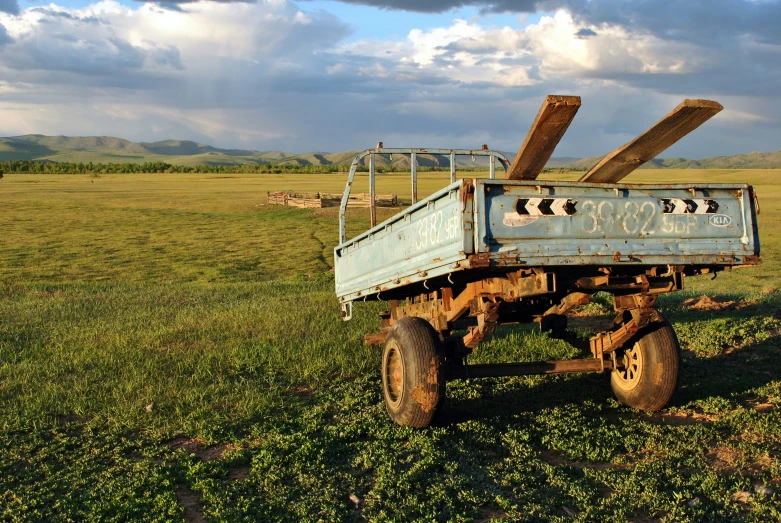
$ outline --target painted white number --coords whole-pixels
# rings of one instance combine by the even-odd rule
[[[453,239],[459,235],[459,215],[455,214],[447,220],[446,225],[446,240]]]
[[[663,224],[662,231],[666,233],[674,233],[678,235],[686,235],[691,234],[692,228],[696,228],[697,222],[696,215],[690,214],[682,214],[678,215],[674,214],[665,214],[663,217]]]
[[[595,232],[599,230],[599,224],[596,213],[596,206],[593,201],[587,200],[583,204],[581,208],[584,212],[587,218],[590,218],[592,226],[587,228],[586,225],[587,221],[584,219],[582,222],[583,232],[590,234]]]
[[[422,249],[430,245],[440,244],[443,239],[443,224],[444,220],[442,210],[431,214],[421,219],[417,224],[418,239],[416,243],[416,249]],[[457,237],[459,229],[459,216],[455,215],[446,221],[444,239],[447,240]]]
[[[598,215],[601,222],[602,222],[600,226],[604,232],[608,234],[612,233],[614,227],[615,221],[613,217],[613,213],[615,209],[612,203],[608,201],[601,201],[598,207]],[[609,207],[609,211],[605,211],[607,207]]]
[[[583,232],[587,234],[600,233],[608,235],[614,233],[617,226],[627,234],[632,235],[638,234],[642,237],[653,235],[653,220],[657,211],[655,204],[649,201],[640,204],[635,201],[626,201],[623,207],[608,200],[597,201],[585,200],[580,207],[583,217],[581,224]],[[669,230],[662,229],[666,232],[672,232],[674,228]],[[665,220],[665,226],[669,225]]]
[[[635,201],[626,201],[625,208],[626,214],[625,214],[621,223],[623,230],[628,234],[635,234],[638,230],[640,226],[638,215],[640,211],[640,207]]]
[[[642,236],[651,235],[655,234],[653,230],[647,230],[653,219],[655,215],[656,211],[656,206],[652,203],[647,201],[643,203],[640,209],[641,214],[647,206],[650,208],[650,212],[647,218],[643,224],[641,228],[640,232]]]

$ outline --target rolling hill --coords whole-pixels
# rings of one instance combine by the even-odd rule
[[[0,139],[0,161],[35,160],[58,162],[129,163],[158,162],[187,166],[208,165],[286,164],[291,165],[348,165],[359,151],[346,151],[334,153],[314,152],[299,154],[277,150],[263,151],[240,149],[226,149],[187,140],[168,140],[153,142],[134,142],[119,138],[107,136],[72,137],[31,134]],[[696,160],[684,158],[657,158],[645,164],[642,168],[781,168],[781,151],[771,152],[755,152],[730,156],[720,156]],[[547,164],[547,168],[565,168],[575,170],[587,170],[596,164],[602,156],[584,158],[554,157]],[[387,155],[377,155],[376,163],[383,166],[391,165],[408,170],[410,161],[408,155],[396,155],[392,159]],[[446,167],[450,164],[448,156],[432,155],[418,155],[418,166]],[[458,157],[457,162],[458,167],[487,166],[487,158],[478,157],[474,163],[469,157]],[[504,153],[507,158],[512,159],[515,153]]]

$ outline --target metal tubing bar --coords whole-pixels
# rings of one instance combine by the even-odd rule
[[[340,229],[340,244],[345,243],[347,239],[346,236],[346,210],[352,185],[357,168],[364,155],[358,155],[352,162],[345,189],[340,206],[340,211],[339,215],[340,221],[339,225]]]
[[[490,155],[489,174],[489,178],[491,179],[495,179],[496,173],[496,156],[493,154]]]
[[[375,199],[376,195],[375,184],[375,154],[371,152],[370,157],[370,205],[371,223],[371,227],[376,226],[376,212]]]
[[[369,155],[380,154],[409,154],[414,151],[417,154],[425,154],[450,155],[451,161],[451,183],[455,181],[455,155],[488,156],[493,155],[499,159],[506,172],[509,166],[509,162],[503,154],[495,151],[478,149],[473,150],[459,149],[445,149],[435,148],[431,149],[421,148],[410,149],[377,147],[372,149],[367,149],[359,153],[352,162],[345,189],[340,206],[339,218],[340,220],[340,244],[347,242],[346,233],[346,210],[349,200],[351,188],[358,166],[363,158]],[[375,225],[376,218],[374,206],[372,204],[372,214],[374,215],[373,226]],[[370,171],[370,177],[373,182],[373,177]]]
[[[613,369],[612,361],[606,359],[602,361],[595,358],[573,360],[562,360],[539,362],[495,364],[487,364],[456,366],[452,368],[451,379],[458,379],[528,375],[591,372],[599,372]]]
[[[417,164],[416,153],[413,149],[410,152],[411,157],[410,161],[411,165],[412,189],[412,204],[417,203]]]

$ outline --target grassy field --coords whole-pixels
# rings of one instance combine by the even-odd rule
[[[615,402],[606,376],[578,375],[492,379],[450,383],[445,413],[439,425],[419,431],[397,427],[386,416],[379,391],[379,349],[362,346],[363,334],[376,331],[378,304],[358,306],[353,322],[341,322],[333,293],[332,254],[338,231],[335,209],[299,210],[265,205],[267,190],[342,191],[344,175],[129,175],[83,176],[5,175],[0,184],[0,521],[19,521],[762,521],[781,520],[781,277],[781,171],[641,171],[627,181],[749,182],[759,192],[763,265],[757,268],[686,280],[686,291],[660,299],[684,347],[683,383],[669,410],[647,415]],[[518,361],[577,356],[574,348],[525,327],[499,329],[493,339],[479,347],[471,362]],[[408,175],[382,175],[377,190],[408,197]],[[443,186],[447,174],[420,174],[422,195]],[[367,212],[349,213],[348,230],[352,236],[368,226]],[[695,305],[704,294],[723,302],[706,308]],[[596,316],[609,310],[599,299],[587,309]],[[360,176],[354,191],[366,191],[366,178]]]

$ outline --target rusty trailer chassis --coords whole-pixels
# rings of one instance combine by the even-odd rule
[[[480,150],[384,148],[382,143],[357,155],[351,167],[339,212],[339,243],[334,250],[335,288],[345,322],[352,317],[354,301],[383,300],[390,306],[381,315],[381,332],[365,336],[366,345],[384,345],[381,365],[383,396],[389,416],[401,426],[428,427],[445,400],[447,380],[501,376],[608,371],[614,396],[627,406],[647,411],[663,409],[672,398],[680,379],[680,347],[673,328],[654,307],[659,294],[682,290],[685,277],[759,264],[758,206],[753,188],[744,184],[623,184],[623,178],[719,112],[723,106],[709,100],[686,100],[646,132],[612,152],[576,182],[539,179],[545,165],[581,105],[580,97],[549,95],[545,100],[511,165],[505,156],[484,146]],[[553,338],[565,340],[589,357],[570,360],[475,365],[467,363],[467,356],[500,325],[535,323]],[[375,155],[409,154],[413,205],[378,225],[375,210]],[[586,340],[567,330],[568,313],[602,291],[611,295],[616,315],[610,327]],[[371,229],[347,241],[345,221],[350,191],[359,163],[368,155]],[[417,157],[426,154],[450,156],[450,184],[420,201],[417,192]],[[456,179],[456,155],[488,156],[489,178]],[[496,160],[506,171],[503,179],[496,179]]]
[[[614,274],[610,268],[601,268],[597,274],[586,276],[536,268],[524,269],[456,286],[444,287],[403,300],[389,300],[390,309],[381,313],[381,333],[365,335],[365,345],[382,345],[393,325],[406,316],[421,318],[428,322],[438,334],[445,348],[445,376],[448,380],[487,377],[566,373],[599,372],[621,369],[624,363],[615,355],[632,342],[638,332],[655,323],[664,323],[664,318],[654,307],[658,294],[682,290],[685,274],[699,274],[713,272],[720,268],[668,266],[647,268],[632,274]],[[554,338],[562,339],[591,354],[590,358],[536,362],[489,364],[465,364],[466,357],[486,337],[492,335],[498,325],[533,322]],[[592,295],[598,292],[612,293],[616,316],[610,329],[593,335],[587,343],[567,330],[567,312],[578,306],[589,303]]]

